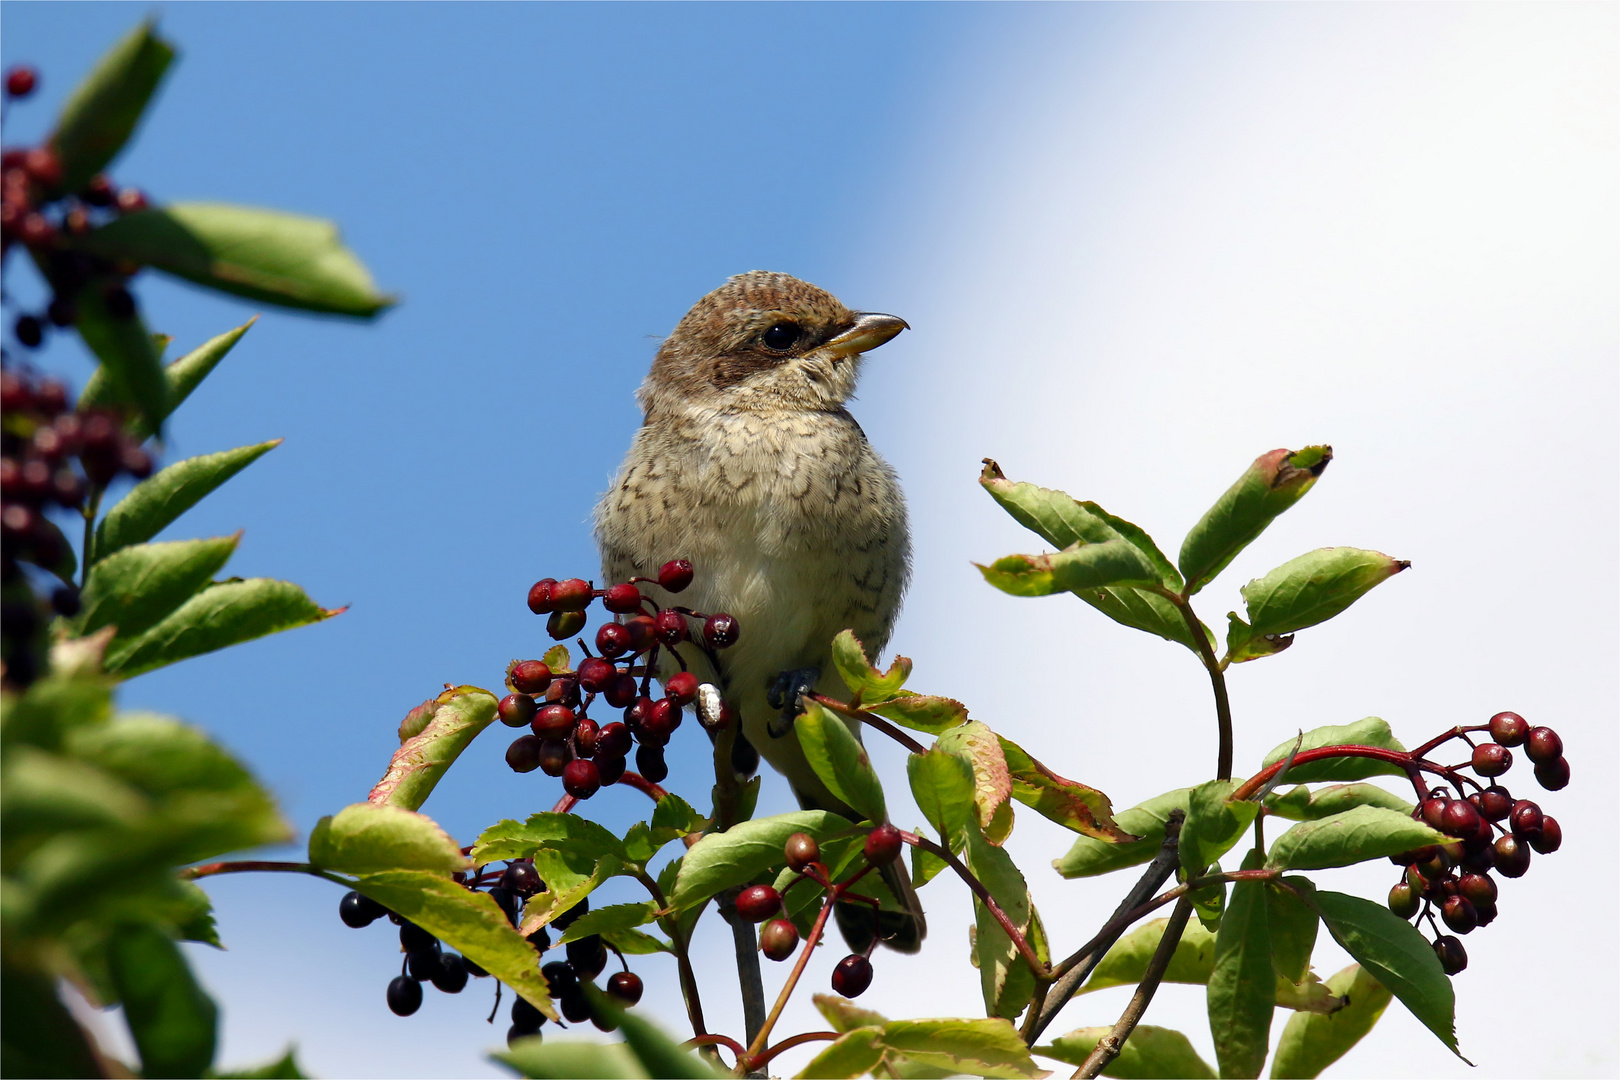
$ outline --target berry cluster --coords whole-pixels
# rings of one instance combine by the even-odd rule
[[[151,474],[152,457],[126,429],[117,413],[103,410],[75,411],[65,384],[55,378],[38,378],[27,369],[0,367],[0,578],[8,590],[3,619],[3,653],[6,683],[21,688],[34,680],[39,668],[37,632],[49,616],[23,582],[20,562],[55,569],[68,554],[62,534],[45,516],[49,510],[80,510],[92,489],[102,489],[125,472],[139,480]],[[49,610],[69,617],[79,610],[78,590],[64,583],[51,590]]]
[[[793,955],[801,942],[798,927],[782,914],[784,893],[808,879],[828,890],[827,903],[860,902],[879,907],[874,899],[847,891],[862,877],[874,869],[887,865],[899,857],[903,844],[902,834],[894,825],[885,823],[870,830],[862,849],[866,865],[848,879],[836,884],[830,883],[828,867],[821,862],[818,841],[804,832],[791,835],[784,844],[785,863],[798,875],[781,893],[772,885],[758,884],[744,888],[734,901],[738,915],[751,922],[764,924],[759,933],[760,950],[770,961],[785,961]],[[865,953],[850,953],[836,964],[830,981],[833,991],[850,999],[861,995],[872,983],[873,969],[870,958],[879,938],[875,934]]]
[[[738,622],[725,612],[706,615],[677,605],[661,609],[639,591],[638,583],[651,580],[670,593],[679,593],[692,582],[693,565],[685,559],[666,562],[655,579],[635,578],[602,590],[581,579],[543,579],[528,590],[528,605],[534,613],[548,615],[547,630],[553,639],[564,640],[584,631],[587,608],[595,601],[621,620],[605,623],[595,632],[596,656],[579,640],[584,656],[574,671],[555,671],[543,660],[514,661],[508,668],[506,682],[512,692],[499,702],[499,717],[508,727],[532,729],[509,744],[505,757],[512,770],[523,773],[538,769],[562,780],[566,793],[581,801],[623,777],[634,744],[638,774],[656,785],[669,775],[663,749],[682,721],[684,708],[698,698],[699,682],[674,647],[688,641],[705,651],[717,668],[717,652],[737,642]],[[664,693],[657,701],[650,696],[651,682],[658,670],[660,650],[667,650],[682,670],[660,679]],[[600,724],[587,713],[599,697],[610,708],[622,710],[623,720]],[[738,768],[747,774],[757,768],[757,758]],[[692,623],[701,622],[701,630],[694,635]]]
[[[113,318],[130,319],[136,312],[135,299],[125,285],[136,269],[70,250],[70,241],[108,219],[147,208],[147,198],[137,188],[117,188],[103,175],[93,177],[80,192],[63,190],[63,165],[52,147],[48,145],[0,150],[0,255],[6,254],[19,242],[33,254],[51,285],[53,298],[42,312],[20,314],[12,326],[17,342],[31,349],[40,345],[49,326],[66,327],[78,321],[77,297],[87,286],[99,290],[106,310]],[[6,100],[25,98],[34,92],[39,77],[33,67],[17,66],[5,73]]]
[[[1401,918],[1425,918],[1436,933],[1434,949],[1448,975],[1464,970],[1468,957],[1458,937],[1441,932],[1434,913],[1455,935],[1464,935],[1496,919],[1498,887],[1490,872],[1509,878],[1522,877],[1529,869],[1532,851],[1549,855],[1562,845],[1561,825],[1531,800],[1518,799],[1496,780],[1513,767],[1512,747],[1519,747],[1534,764],[1534,777],[1546,790],[1559,790],[1569,783],[1570,770],[1560,737],[1549,727],[1532,727],[1517,713],[1501,712],[1484,725],[1454,732],[1474,746],[1466,768],[1493,782],[1486,788],[1450,769],[1456,795],[1439,786],[1428,791],[1413,815],[1456,840],[1391,857],[1405,869],[1402,879],[1389,890],[1388,907]],[[1491,740],[1474,745],[1467,732],[1488,732]],[[1464,782],[1477,790],[1463,797]]]
[[[436,937],[360,893],[351,891],[340,900],[339,913],[344,924],[360,929],[385,916],[400,927],[400,941],[405,957],[401,973],[390,982],[385,996],[390,1010],[401,1017],[413,1015],[423,1003],[422,982],[430,982],[444,993],[460,993],[470,977],[486,977],[489,973],[469,958],[443,951]],[[574,1023],[589,1021],[605,1032],[617,1027],[612,1018],[593,1008],[583,989],[606,968],[609,947],[599,935],[591,935],[564,945],[566,960],[541,963],[540,971],[565,1020]],[[531,861],[514,859],[501,870],[455,875],[457,881],[474,891],[487,886],[487,892],[514,927],[520,926],[523,907],[530,897],[547,889]],[[508,1042],[538,1034],[547,1017],[520,996],[511,1006]],[[606,994],[621,1006],[633,1006],[641,999],[643,984],[618,955],[624,969],[607,979]],[[551,922],[560,932],[589,910],[588,899],[583,899]],[[541,955],[552,948],[549,931],[544,926],[527,937]],[[499,990],[497,986],[496,1011],[499,1007]]]

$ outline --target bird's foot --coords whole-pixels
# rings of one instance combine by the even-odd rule
[[[785,670],[779,673],[767,694],[767,700],[772,707],[780,710],[779,715],[771,718],[766,728],[773,738],[781,738],[791,730],[795,719],[802,710],[801,695],[805,692],[813,689],[820,679],[820,669],[813,667]]]

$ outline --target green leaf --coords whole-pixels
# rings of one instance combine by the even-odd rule
[[[108,311],[103,291],[105,281],[93,280],[79,290],[75,298],[77,313],[75,327],[87,346],[100,362],[110,398],[133,405],[140,411],[140,434],[161,434],[162,425],[172,408],[167,381],[158,350],[150,332],[139,315],[119,318]]]
[[[1410,815],[1415,808],[1412,804],[1384,788],[1367,783],[1350,783],[1313,790],[1302,784],[1284,793],[1268,795],[1265,800],[1266,809],[1277,816],[1293,820],[1319,820],[1359,806],[1374,806]]]
[[[673,949],[670,943],[658,937],[633,929],[622,929],[605,932],[602,936],[605,942],[612,947],[627,955],[650,955],[658,953],[672,953]]]
[[[1113,816],[1114,824],[1122,830],[1142,837],[1135,841],[1110,843],[1087,836],[1078,837],[1068,852],[1052,863],[1061,876],[1069,879],[1094,876],[1152,861],[1164,841],[1166,823],[1171,812],[1176,809],[1187,810],[1190,788],[1181,788],[1163,794]]]
[[[1067,548],[1054,554],[1005,556],[987,567],[977,564],[986,581],[993,586],[1015,596],[1035,597],[1079,590],[1092,590],[1121,585],[1157,585],[1156,575],[1151,564],[1134,545],[1122,539]]]
[[[1292,645],[1294,638],[1292,634],[1274,634],[1262,635],[1256,634],[1252,627],[1233,612],[1228,612],[1229,623],[1226,644],[1226,662],[1241,663],[1281,653]]]
[[[1398,811],[1365,805],[1316,821],[1309,821],[1293,826],[1273,842],[1267,862],[1268,866],[1286,869],[1310,870],[1350,865],[1408,851],[1428,845],[1448,842],[1451,838]]]
[[[58,191],[78,191],[112,162],[130,138],[175,54],[171,45],[156,35],[154,21],[144,21],[107,51],[66,101],[49,141],[61,163],[63,176]]]
[[[468,869],[472,866],[454,841],[433,819],[398,806],[366,802],[351,805],[318,821],[310,835],[307,858],[317,867],[349,874],[367,874],[390,870],[419,870],[446,873]]]
[[[836,995],[816,993],[812,995],[813,1003],[835,1032],[844,1033],[863,1027],[880,1027],[888,1022],[888,1018],[877,1012],[857,1006],[852,1000]]]
[[[131,924],[120,927],[108,940],[109,967],[133,1041],[139,1050],[143,1072],[150,1077],[201,1077],[211,1063],[215,1052],[217,1016],[215,1004],[196,982],[180,950],[166,934],[151,925]]]
[[[242,326],[216,336],[194,350],[163,367],[169,412],[175,410],[214,368],[257,320],[255,316]],[[98,367],[87,382],[79,397],[78,408],[82,411],[93,407],[110,406],[129,402],[127,397],[121,397],[106,368]],[[137,420],[127,425],[131,433],[143,438],[153,434],[153,430]]]
[[[1304,983],[1310,973],[1310,960],[1317,936],[1318,920],[1316,913],[1300,897],[1300,893],[1309,894],[1314,888],[1307,878],[1289,877],[1282,880],[1293,890],[1269,883],[1264,893],[1274,968],[1280,980],[1296,984]]]
[[[1246,880],[1235,883],[1217,935],[1215,958],[1207,989],[1208,1012],[1221,1077],[1258,1077],[1267,1055],[1276,986],[1263,882]]]
[[[618,931],[635,928],[653,922],[657,911],[657,905],[651,902],[617,904],[593,909],[578,917],[569,926],[557,943],[564,944],[597,934],[607,935]]]
[[[1108,842],[1128,842],[1138,838],[1120,828],[1111,816],[1111,802],[1102,792],[1058,775],[1009,740],[998,737],[1005,764],[1011,777],[1011,796],[1053,821],[1073,831]]]
[[[944,1018],[888,1021],[882,1028],[882,1043],[886,1050],[911,1062],[938,1067],[954,1075],[1035,1079],[1051,1075],[1036,1065],[1018,1032],[1006,1018]]]
[[[660,847],[672,840],[705,831],[713,822],[700,814],[678,795],[667,794],[658,800],[650,823],[654,843]]]
[[[686,1050],[655,1025],[633,1012],[621,1011],[618,1020],[625,1042],[650,1076],[665,1078],[689,1078],[693,1080],[706,1080],[725,1075],[714,1070],[695,1052]]]
[[[1290,738],[1281,743],[1266,755],[1262,766],[1268,767],[1286,759],[1294,750],[1298,739],[1300,752],[1338,745],[1355,745],[1404,752],[1405,748],[1393,735],[1387,723],[1378,717],[1368,717],[1350,724],[1319,727],[1303,734],[1303,738]],[[1399,766],[1366,757],[1345,756],[1304,763],[1296,763],[1288,769],[1284,779],[1296,783],[1361,780],[1374,775],[1406,775]]]
[[[968,718],[967,709],[962,703],[949,698],[901,692],[898,696],[876,705],[866,705],[866,711],[876,714],[910,729],[936,735],[966,722]]]
[[[908,777],[913,796],[922,813],[941,838],[941,843],[954,851],[962,848],[964,831],[978,818],[974,803],[974,777],[971,763],[936,745],[923,754],[909,754],[907,761]]]
[[[989,727],[978,721],[971,721],[941,734],[936,740],[934,748],[957,757],[969,765],[973,776],[973,799],[978,826],[987,832],[994,843],[1001,843],[1012,826],[1010,818],[998,822],[998,818],[1012,793],[1012,779],[1000,740]]]
[[[1194,1049],[1186,1035],[1176,1030],[1148,1025],[1137,1025],[1128,1037],[1119,1054],[1103,1071],[1103,1075],[1111,1077],[1156,1079],[1166,1077],[1195,1078],[1199,1080],[1215,1080],[1216,1072]],[[1099,1041],[1112,1030],[1108,1027],[1079,1028],[1055,1039],[1052,1043],[1034,1048],[1036,1053],[1078,1066],[1084,1063]]]
[[[885,1056],[881,1040],[882,1030],[875,1027],[861,1027],[846,1032],[819,1052],[797,1076],[802,1079],[838,1080],[863,1076],[873,1072]]]
[[[880,823],[886,820],[886,809],[881,784],[860,741],[844,720],[828,711],[815,701],[806,699],[804,703],[805,711],[794,724],[797,738],[811,767],[833,795],[869,820]]]
[[[1317,890],[1312,901],[1333,937],[1368,974],[1389,990],[1452,1051],[1461,1057],[1456,1041],[1454,1013],[1455,1000],[1452,986],[1431,946],[1414,927],[1388,910],[1386,906],[1345,894]]]
[[[911,846],[910,851],[913,888],[920,888],[948,866],[948,862],[921,846]],[[921,832],[923,827],[919,825],[914,832]]]
[[[1270,522],[1300,499],[1311,488],[1333,457],[1330,446],[1310,446],[1296,452],[1279,449],[1260,456],[1186,535],[1177,562],[1188,584],[1187,595],[1195,594],[1227,566],[1236,555],[1261,534]]]
[[[192,881],[175,881],[179,895],[184,897],[184,907],[175,910],[174,928],[180,940],[207,944],[222,950],[226,947],[219,938],[211,901],[206,892]]]
[[[412,870],[398,870],[362,876],[354,883],[354,888],[447,943],[514,990],[553,1020],[558,1019],[545,982],[539,972],[539,958],[534,947],[513,928],[489,894],[470,890],[441,873]]]
[[[473,686],[462,686],[444,692],[436,700],[430,717],[416,734],[404,740],[392,757],[384,776],[369,793],[368,800],[414,810],[423,805],[443,775],[476,736],[494,721],[499,703],[488,691]]]
[[[1262,636],[1287,634],[1331,619],[1379,584],[1410,566],[1409,561],[1397,560],[1378,552],[1348,547],[1322,548],[1293,559],[1242,588],[1253,635]]]
[[[304,1080],[305,1074],[297,1062],[294,1048],[289,1047],[280,1058],[264,1064],[245,1068],[222,1071],[212,1071],[206,1074],[218,1080]]]
[[[128,546],[150,540],[203,498],[282,441],[278,440],[188,459],[171,465],[135,487],[109,510],[96,529],[94,549],[97,561]]]
[[[977,951],[983,996],[988,1014],[1010,1019],[1019,1016],[1034,992],[1034,975],[1015,945],[982,901],[974,897]],[[966,855],[968,867],[990,893],[1012,924],[1023,934],[1029,927],[1032,908],[1025,879],[1006,851],[986,840],[978,830],[968,829]]]
[[[1259,803],[1245,800],[1235,801],[1229,797],[1243,782],[1235,780],[1207,782],[1191,789],[1185,822],[1180,835],[1181,865],[1189,877],[1199,876],[1206,866],[1216,862],[1237,843],[1257,815],[1260,808]]]
[[[608,856],[624,859],[627,854],[620,839],[595,821],[570,813],[541,812],[532,815],[522,824],[507,819],[492,825],[481,834],[471,853],[473,862],[480,865],[496,860],[532,857],[543,849],[575,854],[593,860]]]
[[[824,811],[800,811],[741,823],[724,832],[707,834],[688,850],[682,859],[673,890],[668,896],[672,909],[684,909],[702,903],[725,889],[751,882],[756,876],[785,862],[783,848],[787,838],[795,832],[804,832],[821,842],[841,834],[855,831],[848,820],[840,815]]]
[[[316,605],[300,587],[287,582],[261,578],[221,582],[205,588],[136,639],[109,651],[106,663],[108,672],[126,680],[163,666],[274,633],[328,619],[347,609],[325,610]]]
[[[491,1053],[490,1059],[506,1066],[522,1077],[563,1080],[567,1078],[592,1077],[604,1080],[644,1080],[648,1075],[624,1043],[604,1043],[582,1040],[547,1041],[537,1035],[516,1040],[510,1049]]]
[[[284,307],[370,318],[393,304],[394,299],[378,292],[369,272],[356,256],[343,245],[336,225],[327,220],[277,211],[219,203],[175,203],[122,216],[94,230],[80,240],[78,246],[105,258],[139,263],[213,289]]]
[[[833,643],[833,657],[835,666],[846,685],[866,703],[884,702],[897,695],[912,670],[912,662],[907,657],[895,656],[887,672],[879,672],[869,661],[863,644],[855,638],[852,631],[846,629],[838,634]]]
[[[110,624],[119,630],[109,652],[116,652],[170,615],[207,585],[229,560],[241,538],[236,536],[130,545],[93,565],[82,596],[82,607],[76,630],[83,636]]]
[[[1167,917],[1147,922],[1119,939],[1098,964],[1078,993],[1083,994],[1122,985],[1134,985],[1140,982],[1168,924]],[[1214,964],[1215,935],[1197,922],[1189,922],[1185,928],[1163,977],[1164,982],[1202,985],[1207,983]]]
[[[43,516],[37,516],[32,527],[37,533],[51,538],[45,543],[16,553],[16,558],[41,568],[54,575],[67,585],[73,585],[78,563],[73,547],[59,526]]]
[[[1391,993],[1358,965],[1352,964],[1327,980],[1328,990],[1347,1001],[1344,1007],[1329,1014],[1301,1012],[1290,1018],[1278,1040],[1270,1076],[1274,1078],[1313,1078],[1340,1058],[1369,1032],[1383,1014],[1391,999]]]

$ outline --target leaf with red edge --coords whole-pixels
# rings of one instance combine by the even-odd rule
[[[472,740],[495,719],[498,702],[488,691],[472,686],[462,686],[445,692],[438,697],[431,717],[418,733],[406,739],[394,754],[385,775],[368,794],[368,802],[390,804],[414,811],[424,803],[444,773]]]
[[[1061,777],[1008,739],[998,737],[1005,763],[1010,773],[1012,797],[1053,821],[1076,832],[1105,841],[1131,842],[1142,838],[1125,831],[1113,820],[1110,800],[1105,794],[1090,787]]]

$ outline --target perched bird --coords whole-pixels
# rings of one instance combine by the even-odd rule
[[[646,415],[614,482],[596,509],[596,532],[606,582],[653,575],[668,559],[689,558],[697,573],[678,601],[697,611],[735,615],[742,633],[713,671],[699,649],[683,645],[683,655],[700,678],[714,682],[740,715],[743,735],[771,766],[787,778],[802,806],[862,817],[835,797],[814,774],[792,729],[801,691],[844,692],[831,660],[831,642],[847,627],[876,655],[889,638],[908,579],[910,552],[905,505],[895,472],[875,452],[845,405],[855,389],[863,355],[909,327],[894,315],[852,312],[826,291],[786,274],[756,271],[736,276],[698,301],[662,344],[637,397]],[[905,911],[884,911],[877,932],[891,948],[916,952],[927,928],[902,862],[884,867],[883,879]],[[836,915],[853,948],[864,949],[874,932],[870,908],[842,905]]]

